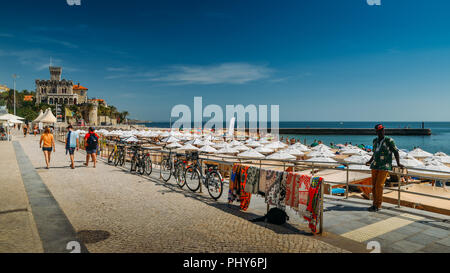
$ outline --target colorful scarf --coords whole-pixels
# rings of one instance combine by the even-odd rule
[[[247,180],[245,186],[245,192],[255,194],[257,194],[259,190],[259,181],[260,177],[259,168],[254,167],[250,167],[247,171]]]
[[[242,166],[241,169],[240,191],[240,209],[244,211],[246,211],[250,205],[251,193],[245,192],[245,187],[248,180],[248,171],[249,167],[246,167]]]
[[[309,226],[311,230],[313,233],[317,233],[317,225],[319,221],[320,207],[320,190],[322,186],[323,179],[319,177],[314,177],[311,181],[311,183],[308,195],[307,205],[307,209],[306,209],[309,214],[304,216],[304,219],[308,221],[309,222]]]
[[[299,199],[299,192],[300,180],[301,176],[302,175],[290,172],[287,174],[286,183],[286,206],[289,206],[296,210],[298,209]]]
[[[266,173],[266,194],[265,199],[266,197],[266,203],[276,206],[281,209],[282,208],[284,208],[285,188],[285,179],[283,179],[283,172],[268,170]],[[283,183],[284,180],[284,185]]]

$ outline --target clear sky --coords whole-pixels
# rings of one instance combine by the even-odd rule
[[[35,90],[34,79],[49,79],[48,64],[51,56],[55,65],[63,66],[63,77],[89,88],[89,96],[102,98],[122,110],[128,110],[133,118],[168,122],[172,107],[177,104],[193,105],[193,96],[203,96],[203,104],[251,104],[280,105],[280,119],[284,121],[449,121],[450,115],[450,0],[381,0],[381,6],[369,6],[365,0],[173,0],[144,1],[140,0],[81,0],[81,6],[68,6],[65,0],[14,0],[2,1],[0,31],[0,83],[12,87],[12,73],[19,73],[18,89]]]

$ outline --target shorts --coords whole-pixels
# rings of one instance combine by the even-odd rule
[[[43,147],[42,150],[45,151],[52,152],[53,148],[51,147]]]
[[[92,154],[96,154],[97,153],[97,149],[86,149],[86,153],[89,155]]]
[[[66,152],[67,155],[67,151],[70,155],[74,155],[75,149],[76,148],[68,148],[67,147]]]

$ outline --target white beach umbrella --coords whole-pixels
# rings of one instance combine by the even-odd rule
[[[217,150],[210,146],[208,145],[206,145],[199,149],[200,152],[209,153],[216,153],[217,151]]]
[[[406,167],[415,168],[423,168],[424,166],[424,164],[423,163],[412,156],[410,155],[405,156],[407,157],[400,158],[400,163]],[[396,160],[393,160],[393,166],[397,166]]]
[[[290,146],[292,147],[289,147],[283,150],[282,151],[294,156],[303,156],[306,154],[304,153],[298,149],[294,147]]]
[[[227,146],[224,147],[220,149],[215,153],[219,154],[235,154],[239,153],[239,151],[232,147],[227,145]]]
[[[193,151],[197,151],[200,149],[196,147],[191,144],[187,144],[179,148],[178,149],[178,150]]]
[[[430,161],[426,163],[424,167],[420,168],[422,169],[426,169],[428,171],[414,170],[410,170],[407,172],[411,175],[423,176],[430,177],[438,179],[449,179],[450,177],[450,168],[436,160],[432,161]],[[436,172],[434,171],[440,171],[445,172],[447,173]]]
[[[307,152],[311,150],[305,145],[299,142],[294,144],[288,147],[290,148],[294,148],[303,152]]]
[[[424,159],[425,164],[430,163],[434,161],[437,161],[444,164],[450,164],[450,156],[435,156],[431,157]]]
[[[0,115],[0,120],[4,121],[15,120],[24,120],[24,118],[11,114],[2,114],[4,115]]]
[[[170,149],[175,148],[179,148],[183,146],[177,142],[174,142],[170,144],[166,146],[166,147]]]
[[[139,140],[133,136],[131,137],[126,139],[125,141],[129,143],[136,142],[140,141]]]
[[[324,144],[320,144],[312,148],[313,151],[322,151],[329,150],[327,151],[331,150],[331,148]]]
[[[416,158],[424,158],[433,156],[432,154],[425,151],[419,148],[417,148],[412,151],[408,153],[410,155]]]
[[[181,141],[180,140],[172,136],[171,136],[167,138],[162,141],[163,142],[172,143],[177,142]]]
[[[213,146],[216,144],[214,143],[209,140],[204,140],[203,143],[204,146]]]
[[[274,152],[274,150],[263,146],[259,146],[261,147],[258,147],[254,150],[256,151],[263,154],[269,154]]]
[[[343,160],[347,163],[355,163],[364,164],[368,162],[371,158],[371,156],[367,155],[353,155],[353,156],[346,158]]]
[[[296,157],[287,153],[283,151],[280,151],[268,156],[267,155],[267,159],[284,160],[296,160]]]
[[[219,149],[229,146],[226,142],[221,142],[219,143],[214,143],[212,146],[217,149]]]
[[[195,139],[192,144],[198,146],[204,146],[204,141],[200,139]]]
[[[313,151],[307,154],[307,156],[311,158],[318,157],[336,157],[336,155],[330,151],[326,151],[327,150],[323,151]]]
[[[447,157],[448,155],[446,153],[442,152],[439,152],[435,153],[435,156],[442,157]]]
[[[400,149],[399,151],[399,155],[401,158],[404,157],[408,156],[408,152],[404,150]]]
[[[314,165],[332,165],[330,164],[336,165],[337,161],[336,161],[329,157],[325,157],[319,156],[318,157],[314,157],[304,161],[307,162],[312,162],[316,164]]]
[[[232,147],[238,146],[242,145],[242,142],[236,141],[238,140],[233,140],[233,141],[229,143]]]
[[[161,133],[160,132],[159,136],[164,137],[169,137],[170,135],[170,133],[166,131],[165,131]]]
[[[262,154],[258,152],[253,149],[251,149],[242,153],[238,154],[238,157],[251,158],[264,158],[266,157]]]
[[[266,144],[270,144],[270,142],[267,138],[263,138],[258,142],[261,144],[265,145]]]
[[[361,149],[357,148],[351,148],[349,149],[343,149],[341,152],[342,155],[363,155],[367,154],[367,152]]]
[[[275,141],[275,142],[270,143],[264,146],[271,149],[281,149],[287,147],[288,145],[279,141]]]
[[[246,142],[246,146],[254,148],[262,146],[259,142],[255,141],[251,141],[247,143]]]
[[[235,146],[233,148],[241,152],[242,151],[246,151],[250,150],[250,148],[242,144],[241,145]]]

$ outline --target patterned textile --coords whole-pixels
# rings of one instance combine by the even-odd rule
[[[247,171],[247,180],[245,186],[245,192],[255,194],[257,194],[259,190],[259,181],[260,177],[259,168],[254,167],[250,167]]]
[[[301,175],[290,172],[287,174],[286,183],[286,199],[285,197],[286,202],[286,206],[289,206],[296,210],[298,209],[299,199],[299,191],[300,181]]]
[[[244,211],[245,211],[248,209],[250,202],[251,197],[251,193],[247,193],[244,189],[248,179],[248,173],[249,167],[246,167],[242,166],[241,169],[240,191],[240,209]]]
[[[260,172],[259,185],[258,189],[260,194],[263,193],[265,196],[266,190],[266,171],[265,169],[261,169]]]
[[[278,171],[268,170],[266,173],[266,203],[277,207],[281,209],[285,208],[285,203],[284,198],[285,200],[286,179],[283,179],[283,172]]]
[[[246,183],[248,178],[248,174],[247,172],[249,167],[246,167],[236,164],[233,166],[232,173],[230,179],[228,197],[228,202],[231,203],[235,201],[240,201],[240,208],[245,211],[247,210],[250,203],[251,194],[244,191]]]
[[[398,150],[393,139],[389,137],[385,137],[380,141],[377,137],[373,141],[373,148],[374,156],[373,154],[374,159],[370,167],[373,170],[384,170],[388,171],[392,170],[392,163],[393,159],[392,155],[394,151]]]
[[[305,217],[303,218],[309,222],[309,226],[311,230],[313,233],[317,233],[317,225],[319,221],[320,207],[320,190],[322,185],[323,179],[319,177],[314,177],[311,181],[308,197],[307,206],[307,215],[303,216]]]
[[[236,200],[238,200],[238,192],[239,188],[237,184],[239,184],[236,182],[240,181],[240,165],[235,164],[233,167],[232,173],[230,177],[229,189],[228,198],[228,202],[231,203]]]
[[[302,175],[300,178],[299,185],[299,203],[298,210],[299,208],[299,213],[303,215],[306,213],[309,191],[311,179],[311,177],[306,175]]]

